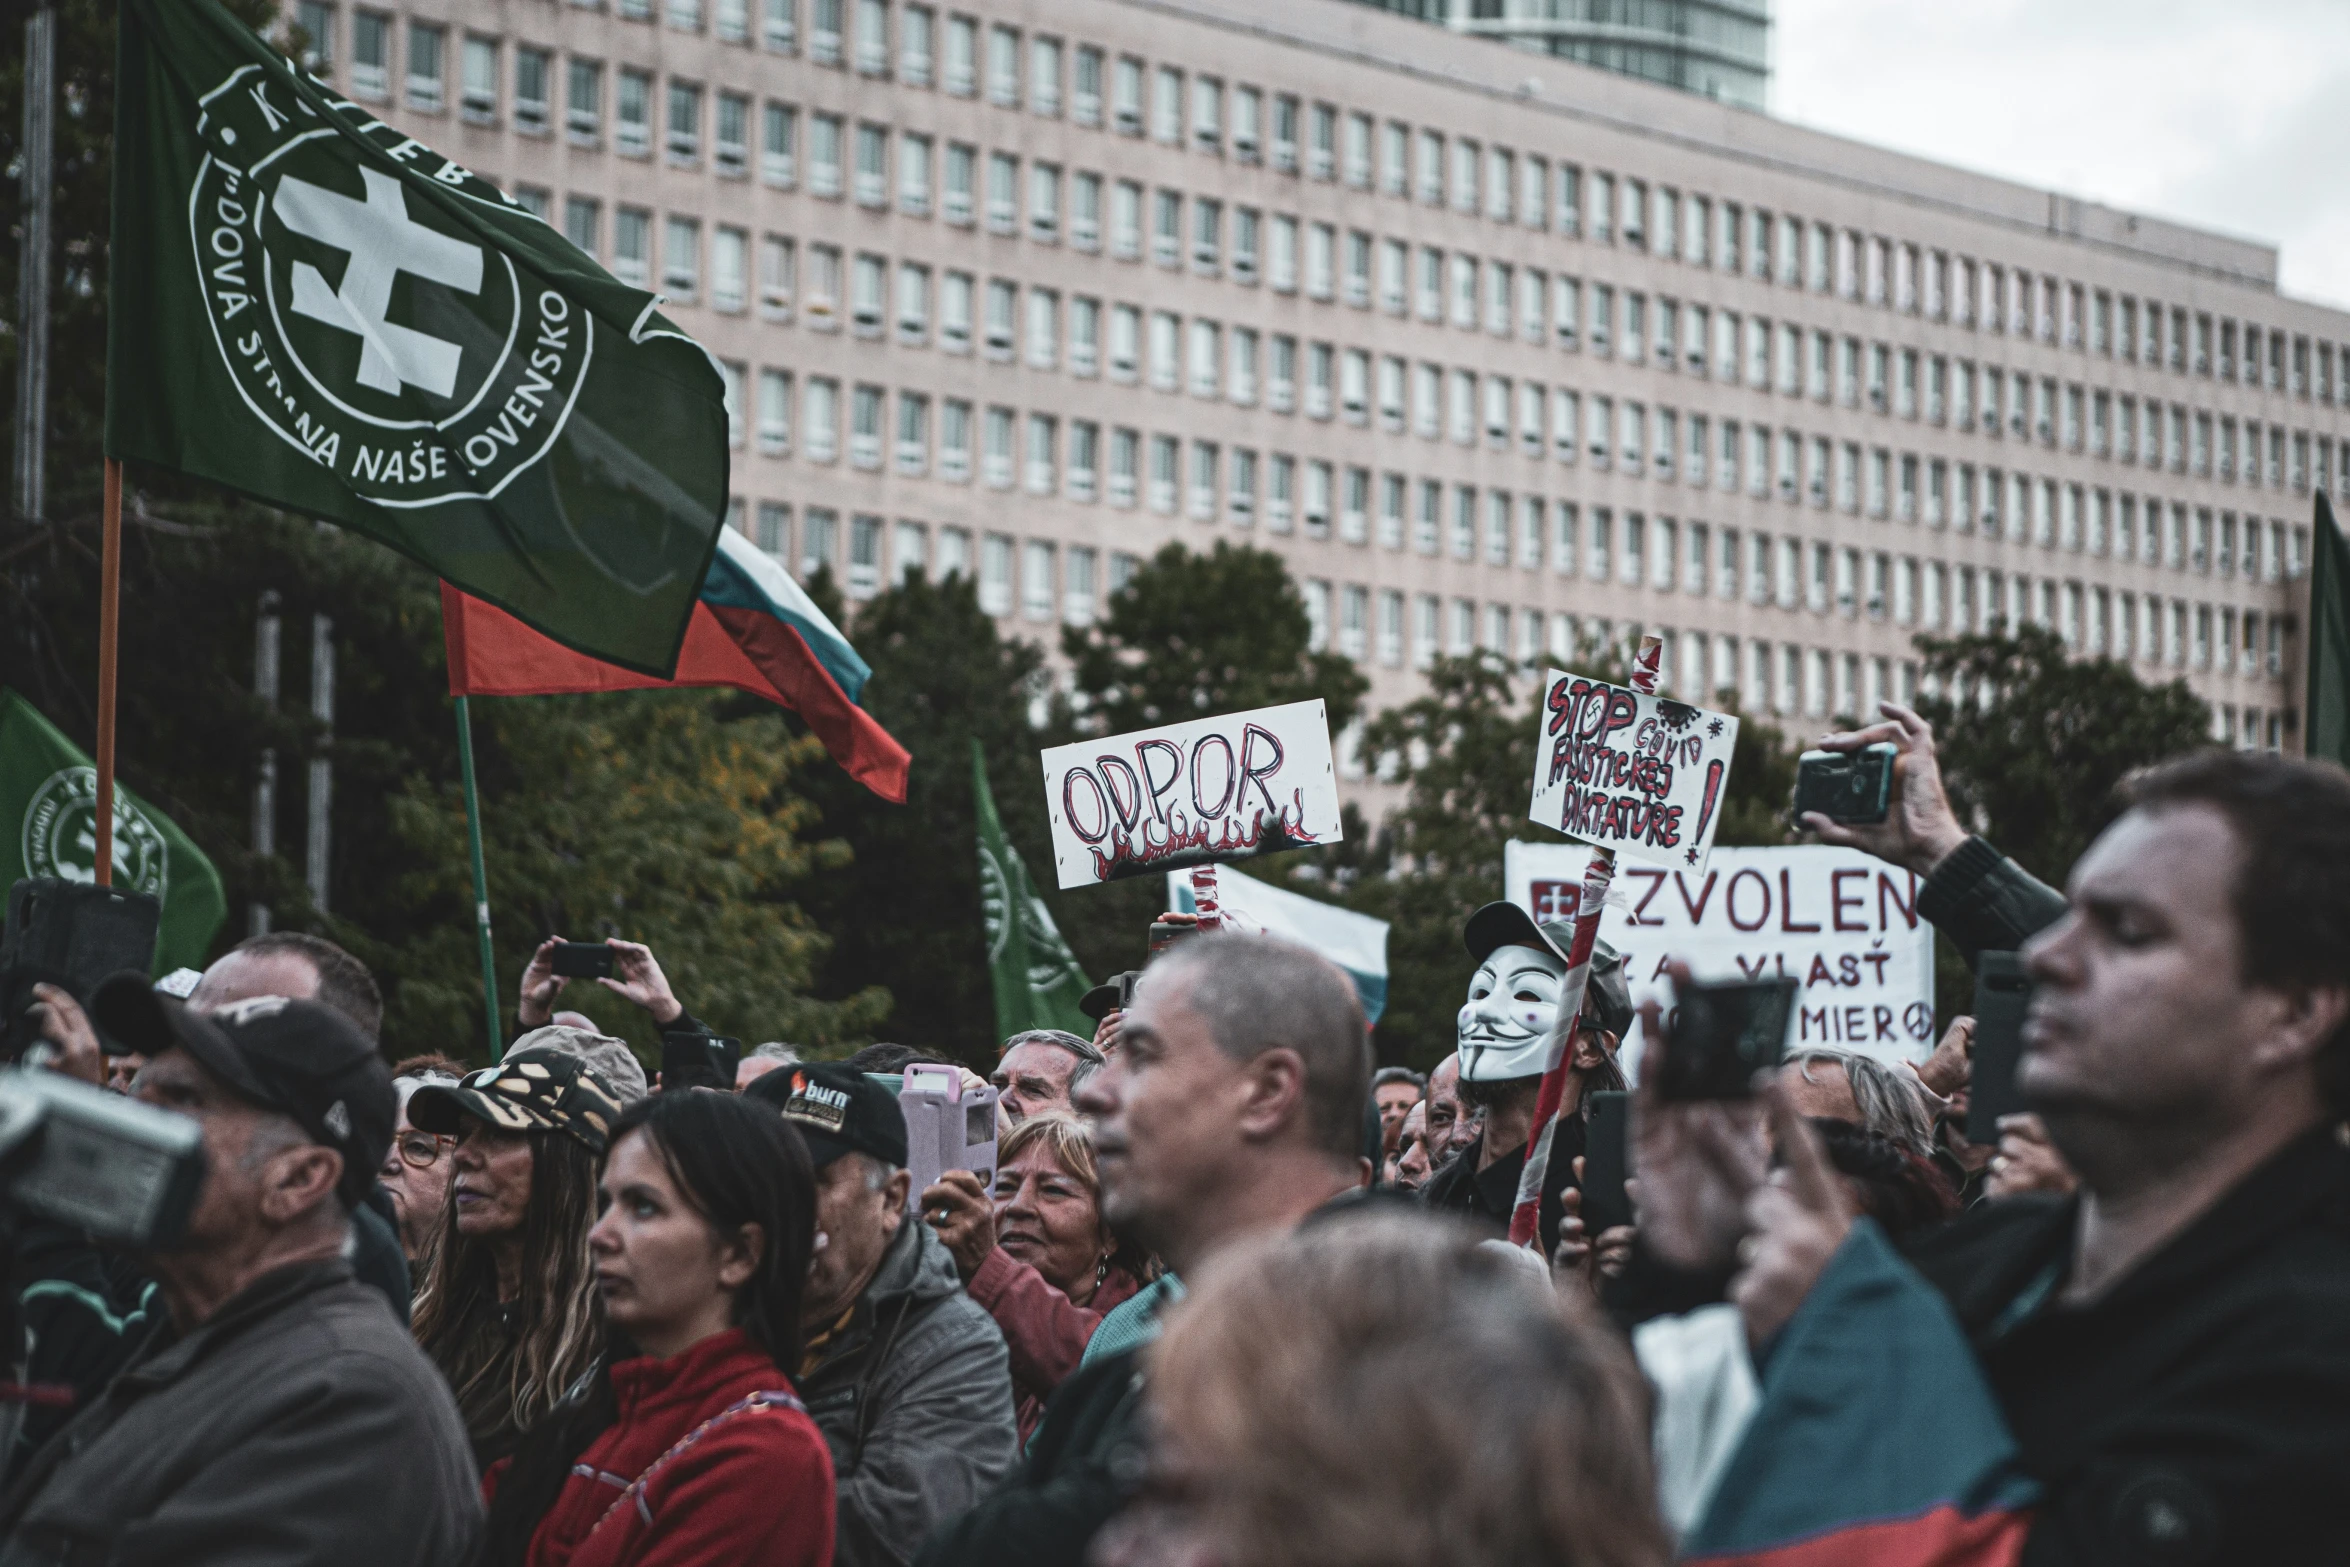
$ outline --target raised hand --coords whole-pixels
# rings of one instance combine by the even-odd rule
[[[606,944],[613,950],[615,975],[599,978],[598,983],[649,1013],[658,1027],[667,1027],[683,1014],[684,1009],[675,997],[663,970],[647,945],[609,937]]]
[[[1826,844],[1856,848],[1925,877],[1969,836],[1951,808],[1939,772],[1931,725],[1912,709],[1893,702],[1879,703],[1882,721],[1857,730],[1823,735],[1815,744],[1818,749],[1850,753],[1889,740],[1896,748],[1887,817],[1880,823],[1838,823],[1817,812],[1806,812],[1798,824]]]
[[[1738,1248],[1741,1268],[1731,1283],[1731,1297],[1745,1321],[1750,1343],[1758,1347],[1770,1341],[1795,1314],[1849,1233],[1858,1209],[1818,1136],[1796,1109],[1784,1089],[1774,1082],[1764,1095],[1770,1126],[1782,1161],[1779,1169],[1748,1198],[1747,1211],[1751,1232]]]

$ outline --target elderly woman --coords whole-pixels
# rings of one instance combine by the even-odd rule
[[[519,1433],[543,1419],[601,1362],[606,1336],[587,1237],[597,1218],[596,1184],[610,1134],[624,1107],[610,1085],[579,1056],[544,1046],[515,1048],[497,1065],[473,1072],[454,1084],[425,1084],[410,1097],[407,1116],[416,1129],[450,1138],[452,1174],[438,1243],[415,1306],[414,1335],[445,1376],[456,1398],[481,1469],[509,1454]]]
[[[1001,1140],[993,1196],[973,1172],[952,1170],[922,1194],[921,1209],[948,1246],[970,1295],[994,1318],[1009,1347],[1021,1441],[1031,1436],[1054,1389],[1075,1369],[1102,1316],[1159,1274],[1157,1263],[1112,1236],[1102,1217],[1092,1134],[1085,1123],[1062,1113],[1030,1115]]]
[[[425,1084],[455,1085],[467,1071],[461,1063],[437,1054],[404,1058],[391,1069],[399,1106],[393,1140],[377,1176],[394,1209],[400,1243],[412,1275],[421,1278],[444,1218],[451,1173],[453,1140],[415,1127],[407,1115],[409,1100]]]

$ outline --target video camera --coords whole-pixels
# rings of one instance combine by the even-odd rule
[[[0,1153],[0,1206],[79,1227],[101,1242],[140,1251],[170,1244],[183,1230],[205,1170],[200,1127],[192,1118],[152,1107],[22,1062],[40,1043],[35,984],[54,984],[85,1005],[99,981],[125,970],[146,974],[152,967],[161,905],[153,896],[51,878],[20,879],[10,890],[0,934],[0,1061]]]

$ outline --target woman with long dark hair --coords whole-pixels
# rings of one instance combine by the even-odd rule
[[[505,1567],[828,1567],[833,1551],[835,1490],[829,1450],[782,1370],[802,1357],[801,1302],[813,1249],[815,1177],[799,1134],[765,1104],[713,1092],[672,1092],[644,1100],[619,1117],[598,1192],[602,1213],[588,1238],[611,1348],[589,1386],[523,1438],[511,1463],[493,1471],[487,1561]]]
[[[595,1368],[604,1346],[602,1315],[586,1239],[596,1217],[596,1179],[621,1102],[601,1075],[574,1055],[526,1046],[452,1084],[428,1083],[414,1091],[407,1108],[414,1128],[452,1138],[450,1183],[441,1232],[414,1309],[414,1334],[454,1391],[481,1469],[508,1455],[521,1431],[546,1417]]]

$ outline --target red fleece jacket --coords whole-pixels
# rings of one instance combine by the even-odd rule
[[[835,1482],[827,1444],[792,1392],[791,1382],[741,1330],[733,1330],[702,1341],[674,1359],[637,1358],[616,1364],[611,1372],[620,1418],[587,1448],[530,1541],[527,1567],[829,1567],[833,1555]]]

